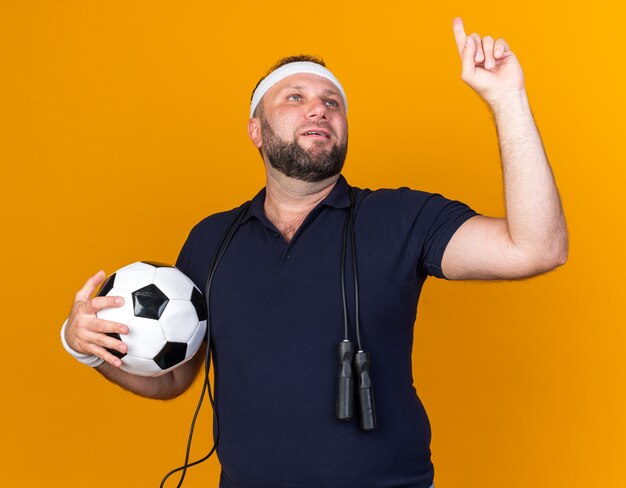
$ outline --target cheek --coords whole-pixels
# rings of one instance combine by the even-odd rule
[[[272,126],[276,134],[286,136],[290,136],[294,134],[297,130],[298,126],[298,119],[288,112],[283,113],[278,113],[273,122]]]
[[[347,138],[348,132],[348,126],[346,121],[343,121],[338,124],[336,129],[338,137],[340,141],[345,142]]]
[[[344,114],[337,111],[331,114],[331,123],[335,126],[337,131],[341,131],[345,133],[347,129],[348,123],[347,118]]]

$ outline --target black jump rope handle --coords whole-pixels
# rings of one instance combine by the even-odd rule
[[[352,363],[354,355],[354,346],[352,342],[345,340],[339,343],[337,351],[340,367],[337,382],[337,390],[336,415],[339,420],[348,420],[352,419],[353,413],[353,397],[354,381],[352,369]]]
[[[370,363],[369,354],[363,351],[358,351],[355,356],[354,361],[354,365],[358,381],[357,387],[359,406],[360,424],[361,430],[372,430],[376,428],[376,415],[374,402],[373,389],[369,373]]]

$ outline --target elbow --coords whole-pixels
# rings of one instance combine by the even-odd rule
[[[557,268],[564,265],[567,261],[567,253],[563,253],[565,254],[560,254],[555,256],[551,258],[546,259],[542,264],[542,268],[539,273],[543,273],[555,270]]]
[[[185,391],[174,391],[170,390],[165,392],[160,392],[150,398],[157,400],[164,401],[166,401],[173,400],[181,395]]]
[[[567,262],[568,256],[568,251],[566,248],[564,251],[559,254],[556,260],[556,263],[555,268],[561,266],[562,266]]]
[[[567,228],[564,218],[559,224],[553,227],[551,231],[545,235],[543,239],[538,239],[535,243],[534,249],[530,251],[529,258],[530,262],[532,262],[532,266],[537,268],[537,274],[551,271],[565,264],[568,260],[569,248],[569,237]]]
[[[182,382],[177,378],[173,371],[170,372],[160,377],[156,377],[157,381],[155,382],[155,386],[150,393],[149,397],[156,400],[167,401],[172,400],[182,395],[187,389],[189,385]]]
[[[174,399],[182,395],[189,389],[197,375],[201,362],[205,354],[205,349],[202,349],[202,353],[194,356],[193,360],[185,362],[165,375],[157,398],[165,401]]]
[[[531,267],[535,269],[533,274],[539,274],[551,271],[565,264],[568,259],[568,244],[567,239],[562,241],[538,254],[531,260],[532,264]]]
[[[566,263],[568,259],[569,247],[569,241],[566,233],[561,239],[559,239],[554,247],[553,256],[554,268],[562,266]]]
[[[567,228],[564,219],[562,225],[556,236],[555,241],[552,247],[555,250],[553,251],[555,263],[555,268],[563,265],[567,262],[569,250],[569,237]]]
[[[162,390],[158,392],[158,394],[153,398],[159,400],[166,401],[173,400],[177,398],[187,391],[187,386],[176,383],[173,383],[170,387]]]

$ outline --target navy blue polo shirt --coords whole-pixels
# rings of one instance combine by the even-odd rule
[[[355,234],[360,296],[360,330],[363,349],[370,353],[378,426],[375,431],[360,431],[356,417],[351,421],[338,421],[335,416],[336,379],[339,367],[336,353],[337,343],[343,339],[344,328],[340,270],[344,221],[349,210],[349,186],[342,175],[328,196],[312,210],[288,243],[264,214],[265,188],[255,196],[214,276],[211,292],[212,339],[215,346],[215,390],[219,421],[218,455],[222,466],[220,488],[428,488],[433,481],[434,470],[430,457],[431,432],[428,418],[413,385],[411,358],[414,325],[419,295],[427,275],[444,278],[440,263],[447,243],[459,226],[477,213],[461,202],[449,200],[440,195],[405,188],[372,190],[355,188]],[[182,249],[176,265],[204,291],[210,264],[222,237],[237,209],[209,216],[194,227]],[[346,284],[351,340],[356,343],[354,324],[354,290],[350,246],[346,254]]]

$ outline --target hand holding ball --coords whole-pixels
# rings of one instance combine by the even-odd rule
[[[103,282],[96,296],[122,296],[125,301],[124,306],[99,310],[96,314],[98,318],[112,321],[127,325],[129,333],[125,335],[107,334],[127,344],[128,350],[125,355],[114,349],[106,349],[121,359],[123,371],[142,376],[159,376],[168,372],[192,358],[199,348],[206,333],[207,319],[206,307],[203,294],[186,275],[176,268],[166,264],[151,262],[135,262],[118,270]]]

